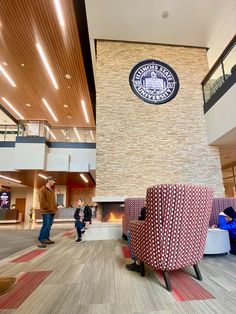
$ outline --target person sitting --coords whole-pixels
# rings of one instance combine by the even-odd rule
[[[140,266],[139,262],[136,258],[136,257],[132,255],[131,244],[131,237],[130,232],[128,229],[127,235],[128,241],[128,245],[131,258],[132,260],[133,258],[133,263],[129,264],[126,265],[126,269],[132,271],[140,272]],[[138,220],[144,221],[146,216],[146,206],[145,206],[141,208],[140,215],[139,214]]]
[[[231,246],[230,254],[236,255],[236,213],[233,208],[233,207],[229,206],[231,207],[227,207],[225,210],[221,211],[218,217],[218,225],[220,229],[227,230],[229,231],[230,242]]]
[[[85,224],[85,222],[87,222],[91,220],[91,210],[89,206],[85,205],[85,201],[82,197],[78,202],[78,207],[75,212],[74,214],[76,231],[77,231],[77,238],[76,242],[78,242],[82,241],[82,234],[86,231],[84,230]]]
[[[87,202],[85,205],[84,214],[84,229],[88,229],[89,225],[92,224],[92,209],[88,206]]]

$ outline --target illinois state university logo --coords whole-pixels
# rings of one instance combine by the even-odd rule
[[[130,74],[129,79],[130,84],[131,88],[136,95],[141,99],[146,102],[152,104],[163,104],[168,102],[176,96],[178,92],[179,88],[179,82],[178,77],[174,70],[168,65],[162,62],[155,60],[145,60],[135,65]]]

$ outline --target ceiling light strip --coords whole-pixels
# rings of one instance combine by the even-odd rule
[[[55,88],[55,89],[59,89],[59,88],[54,75],[48,62],[45,54],[40,44],[38,43],[36,43],[36,46],[41,58],[46,69],[48,73]]]
[[[0,66],[0,70],[5,77],[13,87],[16,87],[16,84],[15,83],[8,74],[2,66]]]
[[[61,0],[54,0],[55,8],[56,8],[56,12],[58,17],[59,23],[61,26],[62,27],[64,28],[65,24],[63,15],[61,6],[60,1]]]
[[[88,183],[88,179],[84,176],[86,175],[80,174],[80,176],[84,181],[84,182]]]
[[[67,137],[67,136],[64,130],[63,129],[61,130],[64,136]]]
[[[45,127],[49,132],[54,139],[56,140],[57,138],[56,137],[49,128],[50,127],[46,126]]]
[[[47,179],[47,176],[41,175],[43,174],[39,174],[37,175],[43,178],[43,179]]]
[[[48,110],[55,121],[58,122],[58,120],[51,108],[45,98],[42,98],[42,100],[44,104]]]
[[[92,131],[90,129],[90,135],[92,140],[94,141],[94,137]]]
[[[79,141],[81,141],[79,134],[76,128],[75,127],[73,128],[76,135]]]
[[[11,181],[18,183],[21,183],[21,181],[14,179],[11,178],[6,176],[0,175],[1,178]]]
[[[2,97],[3,101],[18,115],[20,119],[24,120],[24,118],[15,108],[5,97]]]
[[[81,102],[84,114],[85,118],[87,123],[89,123],[89,120],[86,108],[84,100],[81,100]]]

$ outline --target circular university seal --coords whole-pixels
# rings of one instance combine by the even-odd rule
[[[157,60],[146,60],[141,62],[134,66],[130,73],[129,80],[130,85],[132,90],[139,98],[148,103],[157,105],[167,103],[177,95],[179,88],[179,82],[178,77],[174,70],[168,65],[164,63]]]

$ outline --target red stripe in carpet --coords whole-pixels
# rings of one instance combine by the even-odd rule
[[[69,232],[65,232],[63,235],[63,236],[68,237],[72,236],[74,233],[74,231],[67,231]]]
[[[36,257],[47,251],[48,250],[43,249],[43,250],[42,249],[38,250],[34,250],[19,257],[9,262],[11,263],[26,262],[30,261]]]
[[[40,271],[38,272],[32,272],[24,273],[18,278],[14,287],[8,292],[0,297],[0,309],[15,309],[19,307],[27,298],[48,276],[52,271]]]
[[[188,274],[181,270],[176,271],[168,272],[170,283],[171,281],[172,289],[172,294],[177,301],[182,301],[203,300],[211,299],[215,298],[214,296],[203,287],[194,279],[192,277],[190,274]],[[164,286],[165,286],[164,280],[162,275],[161,272],[157,272]]]
[[[122,249],[124,258],[130,258],[130,254],[128,246],[122,246]]]

